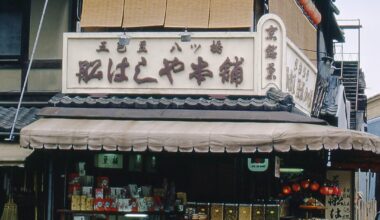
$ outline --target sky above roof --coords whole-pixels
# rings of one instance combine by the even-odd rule
[[[352,19],[359,19],[362,26],[360,33],[360,53],[361,67],[364,72],[367,86],[366,90],[366,94],[370,97],[380,93],[380,68],[378,67],[380,63],[380,44],[379,40],[380,34],[380,0],[336,0],[335,4],[340,9],[340,15],[336,15],[338,20],[344,20],[351,19],[350,21],[337,21],[341,24],[358,24],[358,21],[353,21]],[[351,59],[355,60],[357,58],[358,50],[358,30],[346,30],[345,33],[346,42],[343,46],[343,53],[345,53],[345,59]],[[337,48],[337,52],[340,52],[340,48]]]

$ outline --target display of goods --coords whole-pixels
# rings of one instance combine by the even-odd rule
[[[138,206],[138,202],[137,199],[133,198],[129,200],[129,205],[131,208],[131,212],[138,212],[139,210]]]
[[[328,191],[327,195],[334,195],[334,191],[333,187],[328,187],[327,193]]]
[[[301,189],[301,188],[300,184],[296,183],[293,183],[291,188],[293,188],[291,189],[295,192],[299,192]]]
[[[227,220],[238,220],[238,208],[237,204],[225,204],[224,209],[224,219]]]
[[[323,195],[328,195],[329,191],[329,187],[325,186],[322,186],[320,189],[320,193]]]
[[[104,192],[103,188],[96,188],[95,191],[95,199],[103,199],[104,197]]]
[[[242,220],[251,220],[252,218],[252,206],[250,205],[241,204],[240,206],[239,204],[239,218],[237,219]]]
[[[332,187],[333,191],[333,195],[338,195],[339,189],[337,186],[334,186]]]
[[[130,205],[129,204],[129,200],[131,199],[117,199],[116,202],[116,204],[118,211],[125,212],[131,212],[132,210]]]
[[[196,212],[202,214],[209,215],[210,208],[210,204],[208,203],[197,203],[196,208]]]
[[[155,211],[155,206],[153,197],[146,197],[145,199],[148,211],[151,212]]]
[[[108,188],[109,186],[109,178],[104,176],[101,176],[97,178],[97,187],[100,188]]]
[[[310,189],[313,191],[317,191],[318,190],[320,186],[319,183],[315,182],[314,182],[310,185]]]
[[[86,211],[92,211],[94,208],[94,198],[90,197],[87,197],[86,202]]]
[[[81,210],[81,196],[77,195],[73,195],[71,198],[71,210],[77,211]]]
[[[291,194],[292,191],[290,186],[283,186],[282,191],[282,192],[284,195],[288,195]]]
[[[96,198],[94,201],[94,210],[97,211],[104,211],[104,200],[100,198]]]
[[[223,217],[224,212],[223,211],[223,204],[213,203],[215,204],[211,204],[211,208],[210,212],[211,218],[213,220],[221,220],[225,219]]]
[[[93,193],[93,187],[85,186],[83,186],[82,189],[82,195],[85,195],[89,197],[92,197]]]
[[[304,189],[306,189],[310,187],[310,180],[303,180],[301,183],[301,187]]]
[[[81,195],[80,198],[80,210],[82,211],[86,211],[86,204],[87,196],[85,195]]]
[[[115,200],[110,198],[105,199],[103,200],[104,202],[104,210],[107,211],[116,211],[118,210]]]
[[[138,208],[138,210],[141,212],[147,212],[148,210],[148,208],[145,198],[140,198],[135,200],[137,200]]]

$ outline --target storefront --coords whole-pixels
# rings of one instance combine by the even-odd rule
[[[317,71],[313,64],[286,36],[285,26],[276,15],[267,14],[261,18],[256,32],[246,32],[222,33],[216,32],[187,34],[181,33],[73,33],[64,35],[64,48],[62,93],[70,95],[55,97],[49,102],[55,106],[43,109],[40,113],[41,119],[23,128],[20,137],[20,146],[34,149],[44,158],[48,158],[48,172],[47,218],[76,215],[77,220],[100,215],[139,217],[147,216],[152,219],[276,219],[283,217],[293,218],[316,216],[325,219],[325,195],[338,197],[343,193],[334,179],[327,179],[326,164],[331,163],[330,151],[359,151],[380,152],[380,139],[369,134],[328,126],[324,121],[310,117],[312,105],[322,100],[314,100]],[[100,94],[116,94],[110,98]],[[76,94],[97,94],[84,97]]]

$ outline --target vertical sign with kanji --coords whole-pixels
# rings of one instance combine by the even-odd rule
[[[274,87],[280,90],[282,87],[282,74],[284,66],[284,54],[286,43],[286,37],[285,28],[282,22],[276,15],[271,14],[265,16],[259,21],[258,28],[260,32],[260,55],[261,59],[260,63],[261,67],[261,83],[260,87],[263,95],[269,88]]]
[[[326,219],[335,220],[351,220],[351,214],[352,212],[351,207],[353,199],[352,194],[353,187],[352,186],[352,171],[330,170],[327,173],[327,179],[333,183],[339,186],[341,190],[341,194],[337,196],[329,196],[331,195],[326,196],[325,205],[326,206],[325,215]]]

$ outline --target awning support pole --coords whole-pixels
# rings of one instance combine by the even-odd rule
[[[9,137],[4,140],[8,141],[13,141],[14,137],[14,131],[18,116],[21,105],[26,88],[30,72],[31,66],[33,62],[34,56],[38,42],[45,14],[48,2],[48,0],[45,0],[44,8],[43,9],[39,24],[38,29],[34,43],[30,59],[29,61],[25,79],[24,82],[21,93],[17,108],[14,120],[12,126],[11,131]]]
[[[48,174],[48,196],[47,216],[47,220],[52,220],[52,208],[53,200],[52,202],[53,197],[52,195],[53,187],[52,183],[53,169],[53,160],[50,155],[49,157],[49,161]]]

